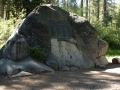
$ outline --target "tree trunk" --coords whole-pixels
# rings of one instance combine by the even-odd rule
[[[83,16],[83,0],[81,0],[81,16]]]
[[[105,25],[107,25],[106,14],[107,14],[106,5],[107,4],[106,0],[103,0],[103,21]]]
[[[86,0],[86,18],[88,18],[88,0]]]
[[[0,13],[1,11],[0,15],[3,19],[4,17],[4,1],[2,0],[0,0],[1,5],[0,6],[1,9],[0,10],[1,10]]]
[[[6,6],[6,11],[5,16],[5,20],[8,20],[10,17],[10,2],[9,0]]]
[[[90,14],[91,10],[89,5],[88,12],[89,19],[88,17],[89,23],[90,21]],[[90,4],[90,0],[89,0],[89,4]]]
[[[97,20],[99,20],[99,14],[100,10],[99,3],[101,1],[97,0]]]

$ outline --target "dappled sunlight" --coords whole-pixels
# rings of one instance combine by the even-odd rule
[[[103,72],[106,72],[113,73],[120,74],[120,67],[117,68],[107,69]]]
[[[118,57],[118,55],[114,55],[116,56],[106,56],[107,59],[109,63],[112,63],[112,59]]]
[[[0,90],[5,90],[6,88],[5,84],[4,86],[3,84],[1,87],[0,85]]]
[[[115,88],[113,89],[119,88],[118,86],[120,79],[119,77],[120,73],[119,73],[120,71],[119,64],[115,65],[116,64],[112,65],[113,64],[106,66],[106,69],[94,68],[81,70],[73,71],[55,71],[55,73],[54,74],[48,73],[44,73],[36,75],[30,76],[21,77],[11,78],[0,77],[0,82],[3,82],[1,83],[0,84],[0,88],[2,88],[5,90],[8,90],[9,87],[12,90],[20,89],[27,90],[60,90],[80,90],[85,89],[83,90],[90,89],[102,89],[109,90],[111,88]],[[7,86],[4,86],[5,85]],[[0,89],[1,90],[3,89]]]
[[[0,47],[1,49],[4,45],[6,41],[0,40]]]

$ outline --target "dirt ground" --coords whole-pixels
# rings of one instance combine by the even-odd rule
[[[120,90],[120,84],[119,86],[120,80],[120,64],[111,64],[107,66],[106,69],[101,69],[97,68],[87,69],[75,71],[57,71],[53,74],[49,73],[42,73],[38,75],[29,76],[21,77],[10,78],[6,77],[0,77],[0,90],[97,90]]]

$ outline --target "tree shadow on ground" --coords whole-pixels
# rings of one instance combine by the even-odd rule
[[[116,65],[114,64],[109,66],[107,66],[105,70],[103,69],[96,68],[80,70],[76,71],[57,71],[53,74],[49,73],[44,73],[37,75],[21,77],[11,78],[4,77],[0,77],[0,90],[3,86],[4,88],[4,90],[8,89],[11,90],[18,90],[16,89],[23,90],[83,90],[92,89],[90,90],[97,89],[101,89],[110,90],[108,89],[114,90],[111,88],[119,88],[120,78],[119,79],[120,75],[116,70],[116,73],[108,72],[105,71],[112,68],[119,68],[120,71],[120,64]]]

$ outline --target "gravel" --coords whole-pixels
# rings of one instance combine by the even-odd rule
[[[0,79],[0,90],[97,90],[120,90],[119,84],[120,82],[120,64],[111,64],[107,66],[106,65],[106,69],[102,69],[96,68],[88,69],[73,71],[56,71],[54,74],[47,72],[42,73],[37,75],[21,77],[10,78],[1,76]]]

